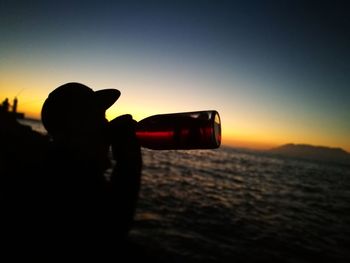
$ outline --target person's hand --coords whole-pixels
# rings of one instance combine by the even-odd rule
[[[111,207],[117,207],[117,211],[111,210],[111,215],[109,217],[114,223],[116,235],[126,237],[127,234],[132,224],[138,198],[140,187],[141,177],[142,159],[140,145],[135,133],[136,127],[136,121],[132,119],[131,115],[123,115],[116,118],[109,123],[110,139],[112,147],[113,157],[116,162],[111,179],[112,192]]]
[[[109,126],[110,138],[112,147],[113,157],[117,162],[120,161],[128,160],[130,161],[135,158],[138,159],[138,155],[140,154],[140,146],[135,132],[136,128],[137,121],[133,120],[131,115],[122,115],[110,121]]]

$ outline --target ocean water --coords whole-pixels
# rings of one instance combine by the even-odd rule
[[[175,151],[155,151],[143,149],[143,160],[144,164],[141,189],[134,226],[130,234],[130,239],[141,246],[155,258],[163,262],[350,262],[350,167],[285,158],[278,158],[257,152],[241,150],[225,147],[215,150]],[[37,130],[43,129],[39,126],[31,126]]]
[[[33,130],[38,132],[42,134],[46,134],[47,133],[41,121],[34,119],[19,119],[18,122],[24,125],[30,126]]]
[[[144,161],[143,182],[133,237],[162,251],[166,251],[168,256],[176,262],[283,262],[350,262],[350,178],[350,167],[340,166],[282,158],[277,158],[262,154],[223,147],[217,150],[185,151],[157,151],[143,150]]]

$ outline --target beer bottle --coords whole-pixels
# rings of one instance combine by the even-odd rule
[[[136,135],[142,147],[158,150],[200,149],[211,149],[218,148],[221,143],[221,127],[220,118],[218,112],[214,110],[202,111],[165,114],[154,115],[146,118],[138,122],[136,128]]]

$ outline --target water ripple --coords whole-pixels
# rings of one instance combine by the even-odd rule
[[[157,247],[164,252],[164,260],[171,258],[171,262],[262,262],[275,260],[279,262],[308,262],[317,260],[321,261],[348,262],[350,258],[346,244],[350,244],[350,214],[345,211],[350,211],[350,170],[343,167],[268,156],[259,153],[241,152],[227,148],[217,150],[203,151],[143,151],[144,166],[141,196],[137,212],[136,225],[132,237],[144,244],[151,244],[152,248]]]

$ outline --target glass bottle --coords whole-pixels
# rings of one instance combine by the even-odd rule
[[[165,114],[154,115],[146,118],[138,122],[136,128],[136,134],[142,147],[158,150],[201,149],[211,149],[218,148],[221,143],[221,124],[218,112],[214,110],[202,111]]]

